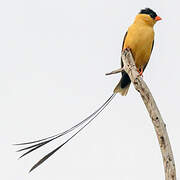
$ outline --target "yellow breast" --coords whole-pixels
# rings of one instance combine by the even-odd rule
[[[127,48],[130,48],[132,52],[137,68],[144,67],[147,63],[149,59],[151,54],[152,46],[154,38],[154,32],[153,27],[150,26],[142,23],[134,23],[129,27],[127,35],[124,42],[123,50]]]

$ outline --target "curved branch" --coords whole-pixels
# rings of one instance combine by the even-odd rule
[[[123,69],[127,72],[135,88],[140,94],[148,111],[155,129],[156,133],[159,143],[163,160],[164,167],[165,173],[165,180],[176,180],[176,173],[175,164],[171,147],[165,123],[164,123],[158,108],[152,95],[149,89],[143,79],[140,77],[134,62],[133,56],[132,55],[130,49],[125,49],[122,53],[122,58],[124,65]]]

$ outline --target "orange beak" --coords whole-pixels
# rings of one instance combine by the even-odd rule
[[[156,16],[155,19],[157,21],[162,20],[162,18],[158,16]]]

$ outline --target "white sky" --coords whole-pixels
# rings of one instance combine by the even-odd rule
[[[144,74],[144,78],[153,94],[167,126],[176,162],[177,174],[179,174],[180,164],[179,116],[180,98],[179,54],[180,50],[180,24],[179,1],[155,0],[138,0],[134,1],[106,0],[35,0],[28,1],[18,0],[7,0],[0,3],[0,50],[0,114],[1,124],[0,128],[1,148],[0,179],[26,180],[49,179],[57,180],[61,179],[66,180],[97,180],[102,179],[125,180],[136,179],[141,180],[164,179],[164,174],[162,160],[158,143],[152,124],[144,105],[139,95],[132,85],[126,97],[117,96],[109,106],[90,126],[38,168],[29,174],[28,171],[41,157],[59,144],[60,140],[29,155],[21,160],[17,160],[19,154],[14,151],[18,149],[11,144],[46,137],[67,129],[87,116],[95,110],[111,95],[114,88],[120,78],[120,74],[106,77],[105,73],[120,67],[120,51],[124,34],[136,15],[142,8],[147,7],[154,9],[164,20],[155,24],[155,44],[151,59]]]

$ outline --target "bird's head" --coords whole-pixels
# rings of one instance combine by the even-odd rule
[[[153,26],[156,22],[162,19],[161,17],[156,14],[157,13],[152,10],[153,9],[148,8],[144,8],[146,9],[142,9],[137,16],[137,19],[143,20],[144,22]]]

